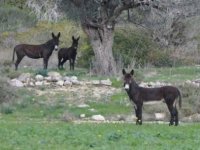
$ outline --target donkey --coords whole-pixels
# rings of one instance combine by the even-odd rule
[[[133,71],[132,69],[130,73],[126,73],[126,72],[123,68],[122,72],[124,77],[124,88],[126,91],[131,101],[135,104],[134,109],[135,107],[135,113],[137,118],[136,123],[137,124],[142,125],[142,110],[143,102],[148,101],[154,101],[154,100],[158,101],[162,99],[164,99],[165,103],[166,103],[171,116],[170,122],[169,125],[173,125],[177,126],[179,122],[178,121],[178,111],[176,107],[177,100],[176,102],[176,100],[179,96],[179,108],[181,108],[181,96],[180,92],[176,87],[170,86],[164,86],[156,88],[148,88],[140,87],[135,81],[133,77],[134,73],[134,69]]]
[[[80,38],[81,37],[75,38],[73,35],[72,38],[72,46],[68,48],[61,48],[58,53],[58,67],[59,69],[63,69],[63,65],[68,59],[70,63],[70,70],[74,70],[74,65],[77,53],[78,42]]]
[[[15,70],[19,69],[18,68],[19,63],[20,63],[24,56],[28,56],[30,58],[34,59],[43,58],[43,63],[44,69],[47,69],[48,65],[48,61],[50,56],[51,56],[54,49],[57,51],[58,49],[60,35],[60,31],[57,36],[52,33],[52,39],[43,44],[37,45],[21,44],[14,47],[13,56],[13,61],[14,63],[15,52],[17,56],[17,59],[15,63]]]

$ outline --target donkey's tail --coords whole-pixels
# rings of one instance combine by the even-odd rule
[[[13,56],[12,60],[14,63],[15,55],[15,51],[16,53],[15,47],[13,51]]]
[[[183,107],[182,106],[182,99],[180,91],[178,89],[179,102],[179,108]]]

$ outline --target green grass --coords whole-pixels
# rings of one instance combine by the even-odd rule
[[[80,150],[89,150],[87,149],[96,150],[108,150],[106,149],[125,150],[123,149],[130,150],[134,149],[147,150],[151,149],[158,150],[163,149],[168,150],[172,150],[183,149],[188,150],[199,149],[199,145],[200,143],[199,139],[200,125],[198,124],[183,125],[176,127],[170,127],[165,124],[161,125],[155,124],[145,124],[141,126],[137,126],[134,124],[88,124],[81,124],[67,123],[56,121],[53,122],[49,121],[30,121],[32,120],[23,121],[17,120],[13,121],[1,120],[0,123],[0,140],[1,142],[0,149],[27,149],[25,150],[40,149],[44,150],[47,149],[57,149]]]
[[[200,78],[200,67],[196,66],[188,66],[184,67],[180,67],[164,68],[150,68],[137,70],[143,73],[141,74],[144,74],[144,78],[143,81],[160,81],[177,82],[182,81],[191,80],[195,79]],[[148,75],[152,72],[156,73],[153,75]]]

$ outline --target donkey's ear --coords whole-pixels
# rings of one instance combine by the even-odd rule
[[[55,36],[53,32],[52,33],[52,38],[55,38]]]
[[[73,42],[75,39],[73,35],[72,38]]]
[[[134,70],[132,69],[130,73],[132,76],[134,74]]]
[[[78,41],[80,39],[80,35],[77,39]]]
[[[126,73],[125,69],[122,70],[123,75],[127,74]]]
[[[59,38],[61,34],[60,31],[57,36],[57,38]]]

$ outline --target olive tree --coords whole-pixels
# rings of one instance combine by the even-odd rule
[[[94,52],[95,56],[95,69],[99,74],[104,75],[111,75],[116,74],[117,70],[116,69],[116,63],[114,59],[112,49],[113,43],[114,31],[117,19],[123,11],[140,7],[149,7],[158,9],[159,7],[153,3],[153,0],[68,0],[70,1],[65,1],[68,5],[68,6],[76,8],[76,13],[77,11],[80,18],[81,25],[83,30],[87,35]]]

